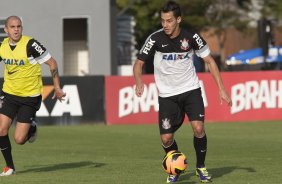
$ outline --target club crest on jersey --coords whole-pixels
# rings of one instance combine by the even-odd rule
[[[185,37],[183,40],[180,40],[181,44],[181,49],[183,50],[187,50],[189,48],[189,44],[187,39],[186,41]]]

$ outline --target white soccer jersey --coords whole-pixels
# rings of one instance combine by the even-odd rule
[[[164,33],[163,29],[160,29],[149,36],[138,54],[138,59],[147,62],[150,56],[154,55],[154,75],[156,84],[159,91],[159,97],[167,97],[177,95],[200,87],[198,78],[196,74],[195,68],[193,62],[193,53],[202,58],[209,55],[210,51],[208,46],[203,38],[199,34],[195,33],[190,33],[183,29],[182,28],[179,35],[175,38],[171,39]]]

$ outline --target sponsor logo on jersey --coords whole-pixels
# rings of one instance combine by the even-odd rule
[[[181,49],[183,50],[187,50],[189,48],[189,44],[187,39],[186,41],[185,37],[183,40],[180,40],[181,44]]]
[[[189,58],[188,53],[183,53],[185,54],[164,54],[162,59],[165,60],[170,61],[174,61],[182,59],[186,59]]]
[[[45,52],[40,45],[38,45],[35,41],[32,45],[33,48],[41,55]]]
[[[195,34],[193,37],[197,43],[200,50],[204,45],[203,40],[201,38],[198,34]]]
[[[143,53],[148,55],[148,53],[153,46],[156,41],[155,41],[150,38],[148,42],[146,44],[142,52],[143,52]]]
[[[15,65],[19,66],[20,65],[24,65],[24,61],[22,58],[21,60],[15,59],[8,59],[4,58],[3,61],[6,65]]]

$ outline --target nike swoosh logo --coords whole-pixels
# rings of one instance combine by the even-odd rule
[[[9,76],[10,75],[18,71],[8,71]]]
[[[204,115],[200,114],[199,113],[199,117],[204,117]]]
[[[162,47],[165,47],[169,45],[167,44],[163,45],[162,43]]]

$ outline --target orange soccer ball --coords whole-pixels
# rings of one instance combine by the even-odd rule
[[[183,173],[186,169],[188,165],[186,156],[180,151],[176,150],[172,151],[171,151],[166,154],[163,160],[162,165],[167,174],[175,175]]]

